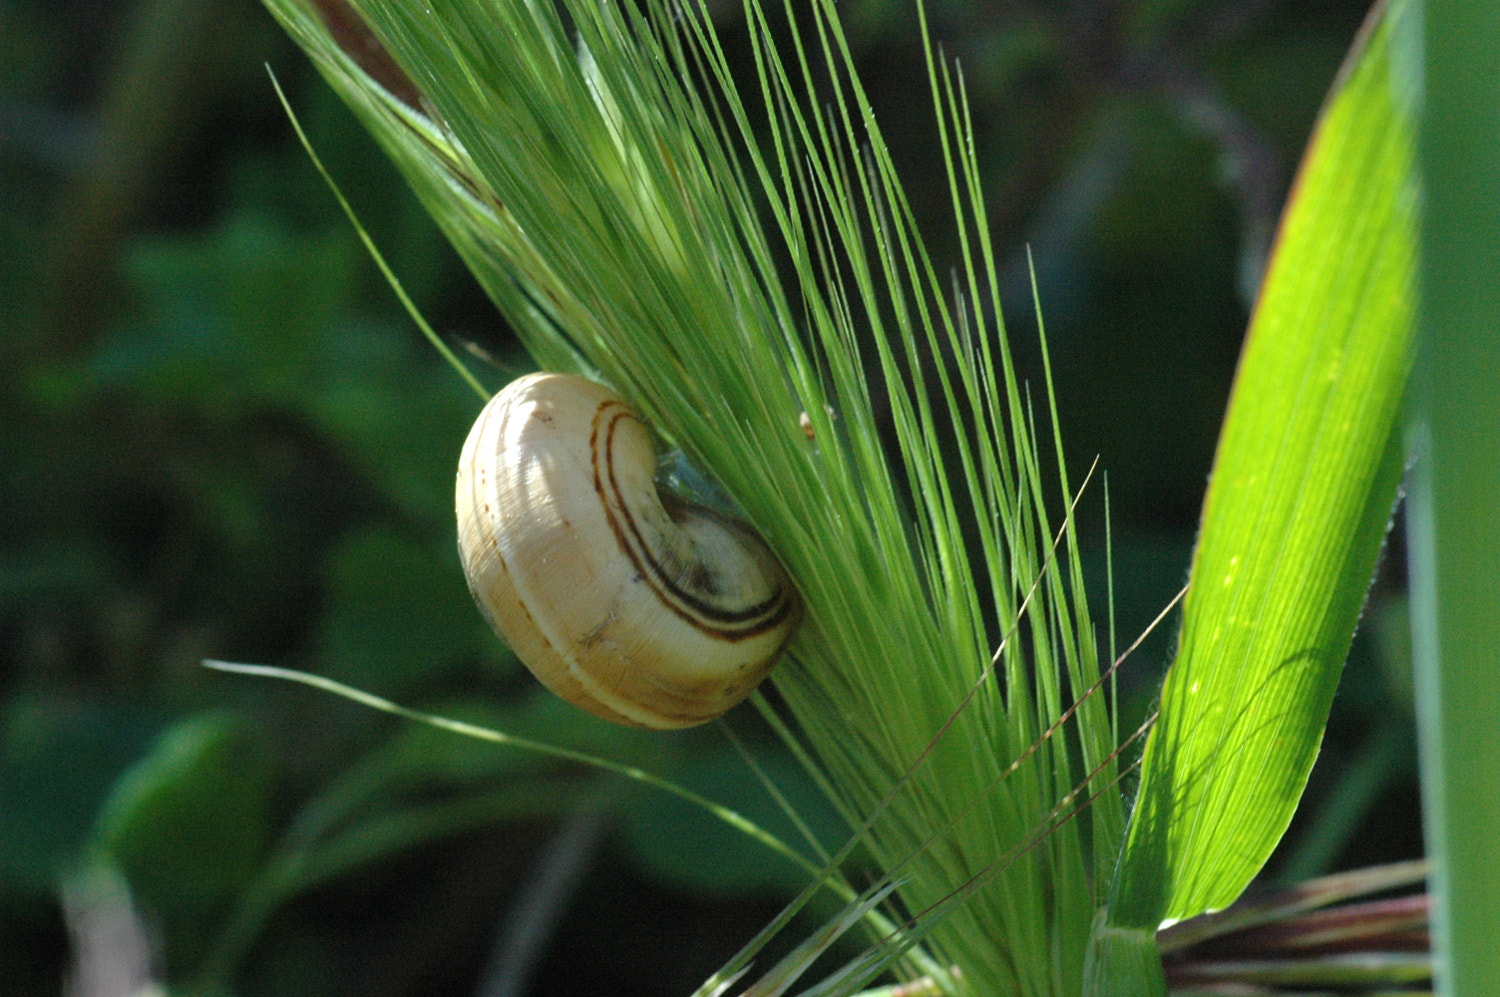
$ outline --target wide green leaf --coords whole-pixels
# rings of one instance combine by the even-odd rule
[[[1263,865],[1292,817],[1319,747],[1326,717],[1388,523],[1402,468],[1401,416],[1412,355],[1415,248],[1411,129],[1390,91],[1389,18],[1378,20],[1355,51],[1311,141],[1289,204],[1249,332],[1217,453],[1185,605],[1179,653],[1164,684],[1158,722],[1146,748],[1141,789],[1112,893],[1109,929],[1153,932],[1163,920],[1181,919],[1230,904]]]

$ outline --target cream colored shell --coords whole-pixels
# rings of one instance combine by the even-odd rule
[[[752,691],[782,652],[799,618],[798,601],[791,583],[766,545],[747,525],[656,490],[656,455],[648,431],[618,396],[579,376],[542,373],[517,379],[489,402],[471,430],[460,460],[456,491],[459,547],[471,591],[487,619],[538,679],[562,697],[601,717],[646,728],[675,728],[701,723],[725,712]]]

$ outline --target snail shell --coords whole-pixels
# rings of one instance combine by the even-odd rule
[[[656,490],[656,452],[646,428],[618,396],[581,376],[541,373],[518,378],[489,402],[468,436],[459,465],[456,490],[459,548],[471,592],[488,621],[539,680],[560,696],[598,716],[630,725],[661,729],[690,726],[720,715],[753,691],[783,650],[800,616],[795,589],[766,544],[747,525],[712,510]]]

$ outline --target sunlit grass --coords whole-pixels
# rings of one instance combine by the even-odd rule
[[[1200,583],[1188,599],[1184,649],[1163,698],[1163,728],[1148,747],[1142,810],[1121,860],[1126,828],[1117,723],[1101,685],[1097,630],[1084,597],[1073,505],[1082,486],[1041,469],[1065,466],[1050,381],[1022,391],[1004,333],[994,256],[961,76],[921,34],[959,258],[933,259],[857,75],[832,2],[743,7],[752,69],[736,71],[703,5],[365,0],[355,6],[400,68],[372,77],[330,34],[320,12],[343,9],[306,0],[266,1],[391,156],[540,365],[604,379],[724,492],[771,544],[801,591],[807,619],[773,678],[781,707],[759,706],[837,808],[884,877],[750,992],[789,987],[828,943],[882,903],[885,919],[868,949],[808,993],[852,993],[889,967],[948,993],[1077,994],[1094,923],[1091,984],[1101,994],[1124,981],[1160,991],[1156,925],[1233,899],[1282,833],[1306,779],[1394,488],[1393,425],[1403,391],[1411,299],[1405,133],[1385,91],[1385,33],[1349,76],[1312,150],[1251,335],[1269,367],[1247,354],[1198,554],[1201,577],[1253,581],[1254,611]],[[759,939],[702,992],[738,979]],[[1289,667],[1287,655],[1312,642],[1311,667]],[[1331,263],[1316,251],[1333,237],[1347,250]],[[836,878],[841,851],[812,880]]]

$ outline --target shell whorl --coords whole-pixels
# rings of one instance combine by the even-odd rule
[[[639,727],[687,727],[720,715],[750,693],[778,659],[801,615],[794,588],[769,549],[750,527],[721,513],[656,491],[654,446],[644,426],[619,397],[597,384],[574,375],[534,374],[515,381],[490,401],[471,430],[461,458],[456,488],[459,546],[470,589],[487,619],[537,677],[553,691],[598,716]]]

